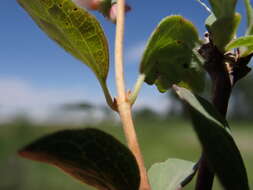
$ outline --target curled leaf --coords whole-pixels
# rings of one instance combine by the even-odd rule
[[[57,132],[39,139],[20,150],[19,153],[21,156],[32,160],[49,163],[61,169],[75,178],[83,182],[93,186],[100,190],[138,190],[140,182],[139,170],[135,158],[128,148],[127,148],[112,136],[96,129],[82,129],[78,130],[66,130]]]
[[[192,23],[188,21],[181,16],[168,16],[161,21],[151,36],[147,45],[142,59],[140,68],[140,72],[146,74],[145,82],[151,85],[156,84],[158,88],[161,92],[167,91],[173,84],[177,84],[185,86],[195,90],[202,90],[204,86],[204,78],[202,70],[202,64],[197,57],[194,49],[199,42],[198,35],[197,31]]]

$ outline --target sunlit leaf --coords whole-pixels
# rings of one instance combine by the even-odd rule
[[[248,26],[246,33],[248,35],[253,35],[253,9],[251,5],[250,0],[244,0],[245,8],[246,6],[247,18],[247,28]]]
[[[150,181],[152,188],[152,190],[176,190],[176,189],[181,187],[181,185],[182,181],[194,172],[193,168],[195,164],[192,162],[183,160],[175,159],[168,159],[167,161],[160,163],[156,163],[149,169],[148,173]]]
[[[202,70],[202,63],[198,59],[195,54],[194,49],[199,42],[198,35],[197,31],[192,23],[186,20],[180,16],[169,16],[162,20],[157,27],[151,36],[148,43],[143,56],[141,63],[140,72],[146,74],[145,82],[151,85],[156,84],[158,88],[161,92],[164,92],[171,88],[172,84],[183,84],[188,87],[195,90],[199,90],[203,89],[204,85],[204,78]]]
[[[233,17],[235,11],[235,7],[237,2],[237,0],[209,0],[209,2],[211,6],[212,10],[214,14],[218,19],[220,18],[224,18]]]
[[[234,40],[227,45],[226,50],[228,51],[235,48],[244,47],[244,48],[240,49],[245,51],[241,52],[242,56],[246,56],[252,53],[253,53],[253,35],[249,35],[251,36],[246,36],[238,38]]]
[[[236,13],[233,17],[226,17],[219,19],[217,19],[214,15],[210,15],[207,19],[206,22],[206,26],[213,39],[213,43],[218,47],[220,51],[224,52],[225,50],[225,46],[235,37],[237,29],[239,25],[241,18],[240,14]]]
[[[204,151],[207,156],[209,165],[212,169],[217,174],[218,178],[223,186],[227,190],[249,190],[247,175],[245,167],[240,153],[229,131],[228,132],[227,124],[224,119],[221,119],[222,116],[217,114],[218,113],[215,109],[209,102],[202,98],[196,95],[192,94],[189,90],[175,86],[175,89],[180,98],[188,105],[193,123],[194,128],[200,141]]]
[[[52,39],[58,43],[58,44],[75,57],[83,62],[91,68],[96,75],[100,82],[105,80],[107,76],[108,72],[109,63],[108,46],[106,38],[102,29],[99,23],[94,16],[90,14],[85,10],[78,7],[70,0],[17,0],[21,5],[29,14],[42,30]]]
[[[29,159],[37,161],[49,163],[61,169],[75,178],[83,182],[93,186],[100,190],[138,190],[140,182],[139,170],[134,156],[126,147],[110,135],[96,129],[83,129],[79,130],[66,130],[54,133],[50,135],[41,138],[29,145],[23,148],[19,153],[22,156]]]

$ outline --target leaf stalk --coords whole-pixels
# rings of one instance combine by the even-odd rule
[[[144,74],[140,74],[138,77],[138,78],[136,82],[133,90],[130,94],[129,99],[130,104],[133,105],[135,102],[137,98],[141,88],[144,82],[146,75]]]

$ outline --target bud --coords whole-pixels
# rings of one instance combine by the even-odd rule
[[[95,10],[101,12],[103,15],[114,23],[116,23],[117,13],[117,0],[72,0],[76,5],[82,8],[91,10]],[[131,10],[131,8],[130,6],[126,4],[125,7],[125,12],[127,12]]]
[[[117,3],[113,3],[115,4],[112,4],[109,14],[109,18],[112,22],[116,23],[117,13]],[[125,12],[127,12],[131,10],[131,7],[130,6],[126,4],[125,7]]]
[[[71,0],[78,6],[86,9],[93,10],[99,10],[102,2],[104,1],[102,0]]]

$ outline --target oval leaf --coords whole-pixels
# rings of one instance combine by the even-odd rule
[[[246,36],[238,38],[229,43],[226,47],[227,52],[228,51],[235,48],[244,47],[239,50],[243,50],[242,51],[241,53],[243,58],[243,56],[247,56],[252,53],[253,53],[253,35],[249,35],[251,36]]]
[[[224,122],[221,122],[221,115],[217,116],[217,112],[215,109],[209,102],[202,98],[196,95],[192,94],[189,90],[179,87],[175,87],[175,89],[180,98],[188,105],[193,123],[194,128],[200,141],[204,151],[207,156],[209,164],[214,171],[217,175],[219,180],[226,190],[249,190],[247,175],[245,167],[240,153],[232,137],[228,131],[226,126]]]
[[[203,81],[204,83],[202,68],[202,66],[197,57],[193,49],[194,49],[199,41],[197,32],[193,24],[186,20],[180,16],[169,16],[162,20],[157,27],[151,36],[148,43],[143,56],[141,63],[140,72],[146,74],[145,82],[151,85],[156,84],[158,88],[161,92],[165,92],[174,84],[182,84],[191,88],[195,90],[201,90],[204,86]]]
[[[80,180],[101,190],[138,190],[140,182],[139,170],[135,158],[128,148],[127,148],[112,136],[96,129],[82,129],[78,130],[66,130],[54,133],[50,135],[43,137],[22,149],[19,154],[24,157],[32,160],[49,163],[61,169],[75,178]]]
[[[195,172],[194,167],[195,163],[188,161],[176,159],[168,159],[167,161],[160,163],[156,163],[149,169],[148,174],[150,181],[151,186],[153,190],[176,190],[176,189],[181,187],[181,183],[189,176],[193,174]]]
[[[218,19],[221,18],[230,17],[234,15],[235,9],[237,2],[237,0],[209,0],[209,2],[211,6],[212,10],[214,14]]]
[[[96,75],[100,82],[105,81],[108,73],[109,61],[108,44],[106,38],[102,29],[99,23],[94,16],[90,14],[85,10],[78,7],[70,0],[17,0],[21,5],[30,15],[33,19],[38,25],[49,37],[55,41],[68,52],[78,59],[80,60],[90,67]]]

